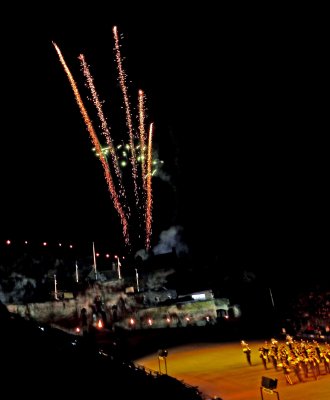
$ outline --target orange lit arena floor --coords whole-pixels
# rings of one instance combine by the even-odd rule
[[[310,375],[303,383],[299,383],[293,371],[290,375],[293,385],[287,384],[282,370],[277,371],[268,363],[268,370],[264,370],[258,350],[264,342],[248,342],[252,350],[251,357],[252,363],[250,367],[241,349],[240,341],[233,343],[201,343],[177,347],[168,349],[167,366],[167,374],[192,386],[198,386],[199,390],[211,398],[217,396],[224,400],[255,400],[262,399],[260,389],[262,376],[278,379],[277,390],[280,400],[330,400],[330,374],[325,374],[323,364],[321,368],[321,374],[316,381]],[[135,363],[154,370],[159,371],[159,363],[160,361],[161,372],[165,373],[164,360],[158,360],[158,353],[154,353],[148,356],[135,360]],[[263,392],[263,400],[277,400],[277,394]]]

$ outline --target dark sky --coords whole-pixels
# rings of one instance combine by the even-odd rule
[[[161,232],[173,226],[182,226],[184,239],[192,253],[249,264],[294,267],[326,264],[328,260],[328,129],[327,117],[328,77],[327,45],[322,27],[307,19],[276,18],[267,13],[257,16],[251,11],[216,15],[213,9],[177,13],[172,9],[142,14],[87,9],[79,14],[70,16],[55,10],[54,14],[41,10],[41,18],[9,15],[10,25],[3,36],[2,61],[1,209],[1,238],[56,238],[104,240],[116,249],[123,245],[121,227],[108,192],[101,165],[91,150],[91,143],[68,81],[51,41],[59,46],[85,99],[84,77],[80,71],[78,56],[82,52],[91,68],[100,97],[105,103],[106,115],[117,141],[128,137],[122,122],[121,98],[114,59],[112,27],[116,25],[123,36],[121,43],[131,100],[135,98],[138,89],[143,88],[147,97],[148,121],[155,124],[154,145],[164,163],[163,170],[171,179],[168,183],[157,177],[153,182],[154,219],[152,245],[157,245]]]

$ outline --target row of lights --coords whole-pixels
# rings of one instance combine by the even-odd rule
[[[134,318],[130,318],[129,320],[129,324],[132,328],[136,323],[136,321]],[[154,325],[152,324],[154,323],[152,318],[148,318],[147,320],[147,324],[150,326]],[[189,324],[191,320],[192,319],[188,316],[187,315],[184,319],[186,320],[187,324]],[[170,317],[166,317],[166,321],[169,325],[172,321]],[[209,316],[206,316],[205,319],[208,323],[211,320]],[[225,318],[227,319],[229,318],[226,314]]]
[[[11,245],[13,244],[11,240],[9,240],[9,239],[5,241],[6,245]],[[42,242],[41,245],[45,247],[49,245],[48,242]],[[24,242],[24,245],[26,245],[30,244],[26,239]],[[58,243],[58,247],[62,247],[63,245],[62,243]],[[68,248],[73,248],[73,245],[71,244],[69,244]]]
[[[14,243],[10,240],[8,238],[5,242],[7,246],[9,246],[13,244]],[[40,245],[44,247],[46,247],[50,244],[47,242],[41,242]],[[30,243],[29,241],[25,240],[23,241],[25,242],[23,242],[25,246],[29,245]],[[63,243],[57,243],[58,247],[63,247]],[[69,244],[68,247],[71,249],[73,249],[73,244]]]
[[[5,241],[5,243],[8,247],[9,246],[13,244],[11,240],[9,240],[9,239]],[[47,242],[43,242],[42,241],[41,246],[46,247],[50,244]],[[104,257],[108,259],[110,258],[110,254],[105,252]],[[71,244],[70,243],[67,247],[71,249],[73,249],[74,246]],[[101,257],[101,254],[97,252],[95,254],[96,257]],[[62,243],[57,243],[58,247],[64,247]],[[29,243],[29,242],[25,240],[24,243],[24,245],[28,245]],[[116,255],[113,256],[115,257],[113,258],[118,259],[118,256]],[[120,258],[125,259],[125,257],[123,256]]]

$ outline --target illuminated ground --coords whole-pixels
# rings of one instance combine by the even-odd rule
[[[279,379],[277,389],[280,400],[330,400],[330,374],[325,375],[322,364],[322,374],[316,381],[310,377],[303,383],[296,383],[299,381],[292,372],[291,378],[294,384],[292,386],[287,384],[282,371],[275,371],[270,365],[266,371],[260,361],[258,349],[262,342],[249,342],[252,352],[252,366],[248,365],[239,343],[204,343],[182,346],[169,349],[167,360],[167,374],[194,386],[198,386],[201,391],[211,397],[216,395],[225,400],[252,400],[261,399],[260,386],[262,376]],[[164,361],[158,361],[158,353],[147,356],[134,361],[158,372],[160,363],[161,372],[165,373],[165,366]],[[263,400],[278,400],[276,393],[272,394],[263,392]]]

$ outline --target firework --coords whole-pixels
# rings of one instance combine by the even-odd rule
[[[147,168],[146,186],[147,190],[146,203],[146,243],[145,241],[146,249],[149,250],[150,248],[151,227],[152,219],[152,188],[151,184],[152,176],[152,140],[153,128],[153,124],[151,123],[149,128],[148,145]]]
[[[58,46],[53,41],[53,44],[58,55],[61,63],[68,78],[74,94],[77,103],[88,131],[93,144],[96,150],[100,155],[100,160],[102,164],[104,170],[105,178],[107,182],[109,191],[113,201],[114,206],[120,217],[122,225],[123,231],[123,235],[127,244],[129,244],[128,225],[126,217],[119,200],[113,181],[109,166],[107,161],[103,153],[102,154],[102,149],[93,126],[83,102],[76,83],[70,71]]]
[[[114,49],[118,75],[118,79],[123,97],[124,103],[126,127],[128,131],[128,143],[123,140],[117,146],[113,141],[110,130],[103,112],[103,108],[94,84],[94,81],[84,55],[80,54],[78,58],[80,62],[82,72],[86,80],[86,84],[91,94],[92,102],[96,109],[102,134],[105,138],[107,145],[102,147],[97,136],[72,75],[57,45],[53,43],[73,90],[79,108],[93,144],[93,149],[101,161],[111,197],[122,224],[125,243],[131,245],[131,236],[128,231],[128,225],[135,227],[135,234],[138,233],[138,238],[141,238],[140,229],[145,230],[145,249],[150,250],[152,215],[152,178],[160,161],[153,160],[152,138],[153,132],[153,123],[150,124],[148,138],[146,134],[145,95],[141,89],[138,93],[138,128],[134,130],[131,114],[131,109],[126,82],[126,74],[123,68],[118,34],[116,26],[113,30],[115,45]],[[129,163],[131,164],[132,170],[133,186],[125,186],[125,173],[120,169]],[[116,177],[118,194],[112,177],[108,160],[110,154]],[[137,162],[141,162],[140,175],[141,189],[137,185],[138,179]],[[136,207],[131,208],[129,204],[134,198]],[[139,194],[138,190],[142,191],[142,198]],[[139,202],[139,197],[143,200],[143,204]],[[131,211],[135,209],[136,213],[132,215]],[[134,132],[139,133],[134,138]]]
[[[115,49],[117,68],[119,77],[119,81],[123,96],[125,108],[126,118],[126,124],[128,129],[129,135],[129,142],[131,150],[131,156],[132,172],[134,187],[134,191],[136,199],[136,205],[138,206],[139,202],[137,182],[137,170],[135,149],[134,140],[134,136],[132,120],[130,108],[130,104],[126,82],[126,74],[123,68],[119,42],[119,38],[116,26],[114,26],[113,31],[115,42]]]
[[[97,113],[101,123],[102,131],[107,143],[109,152],[110,152],[115,172],[119,183],[120,189],[119,193],[125,198],[125,190],[122,183],[122,178],[120,169],[118,163],[118,161],[113,143],[108,125],[103,112],[102,105],[95,87],[93,78],[90,72],[89,67],[85,60],[83,53],[77,58],[80,60],[83,72],[87,82],[87,85],[91,93],[94,105],[97,110]]]
[[[139,116],[139,121],[140,143],[140,156],[141,169],[143,185],[145,190],[146,190],[145,180],[146,174],[145,152],[146,141],[145,122],[145,108],[144,104],[145,96],[143,91],[139,90],[138,102]]]

